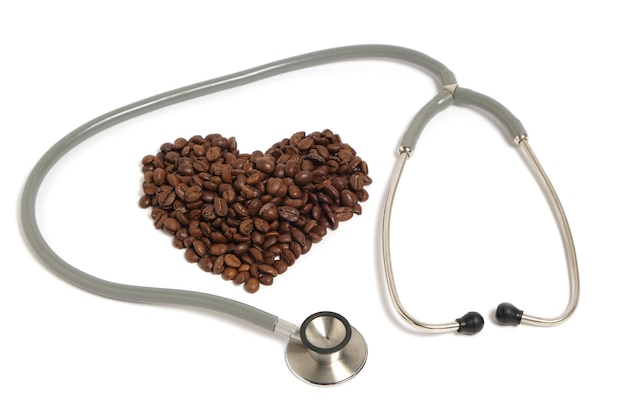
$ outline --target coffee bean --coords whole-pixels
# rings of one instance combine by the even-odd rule
[[[351,207],[355,205],[359,200],[359,199],[356,194],[352,191],[348,189],[345,189],[341,191],[340,199],[342,204],[346,206]]]
[[[256,293],[259,289],[259,282],[258,278],[250,277],[246,282],[244,285],[244,289],[249,293]]]
[[[239,230],[242,234],[246,235],[250,235],[254,230],[254,220],[247,218],[249,219],[245,219],[240,223]]]
[[[202,257],[198,262],[199,267],[204,271],[207,272],[212,272],[213,268],[213,258],[209,257]]]
[[[224,258],[225,262],[229,267],[238,268],[241,266],[241,261],[236,255],[232,254],[226,254]]]
[[[223,256],[218,256],[215,260],[213,266],[213,273],[220,275],[225,269],[225,265],[224,256],[222,255]]]
[[[228,251],[228,245],[224,243],[215,243],[210,246],[209,251],[210,255],[218,256],[223,255],[225,255]]]
[[[207,251],[207,247],[206,246],[202,240],[194,240],[193,243],[193,247],[197,255],[201,257],[205,255]]]
[[[300,216],[299,211],[299,210],[295,208],[290,206],[285,205],[283,206],[278,207],[278,214],[279,218],[283,219],[290,222],[294,222],[297,221]]]
[[[258,170],[267,174],[272,174],[275,168],[275,163],[273,159],[269,157],[261,157],[256,160],[255,166]]]
[[[269,231],[270,229],[270,225],[267,221],[262,218],[255,218],[254,221],[254,226],[259,232],[264,233]]]
[[[177,232],[180,228],[181,226],[179,222],[175,218],[169,217],[168,218],[164,220],[163,227],[173,233]]]
[[[271,265],[265,264],[261,264],[258,266],[260,271],[264,274],[268,274],[272,276],[277,276],[278,274],[278,270],[277,272],[276,268]]]
[[[213,205],[215,212],[216,215],[222,217],[226,216],[228,213],[228,204],[226,200],[220,197],[215,197]]]

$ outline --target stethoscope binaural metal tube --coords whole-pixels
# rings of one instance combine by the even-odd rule
[[[579,273],[573,237],[563,208],[555,190],[528,143],[526,131],[520,121],[498,102],[489,97],[473,91],[453,85],[444,87],[441,93],[424,106],[409,126],[403,138],[395,168],[390,180],[384,206],[382,228],[383,266],[387,285],[393,305],[403,319],[411,325],[424,331],[434,333],[453,331],[468,334],[473,334],[481,331],[485,321],[479,313],[471,312],[453,322],[437,324],[425,323],[411,316],[401,303],[396,288],[391,262],[390,239],[390,223],[393,201],[405,162],[412,155],[419,136],[427,123],[438,113],[454,102],[480,108],[496,118],[510,134],[513,141],[522,151],[546,193],[556,216],[564,243],[569,275],[570,296],[566,308],[559,316],[546,318],[528,314],[507,302],[500,304],[496,311],[496,319],[499,323],[516,325],[520,323],[544,327],[556,326],[570,318],[577,306],[580,292]]]

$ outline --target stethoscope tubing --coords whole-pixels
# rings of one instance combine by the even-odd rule
[[[94,135],[123,122],[161,108],[199,97],[250,83],[287,72],[339,61],[378,58],[396,60],[422,68],[436,76],[443,86],[443,90],[420,111],[411,122],[402,140],[402,147],[412,150],[424,127],[436,114],[454,102],[479,107],[496,117],[515,138],[525,137],[526,133],[521,124],[506,108],[491,98],[457,86],[454,74],[440,62],[424,54],[407,48],[385,45],[356,45],[323,50],[280,60],[239,72],[179,88],[132,103],[109,112],[89,121],[67,134],[47,151],[35,165],[25,183],[21,199],[20,211],[23,233],[27,241],[42,263],[58,276],[71,284],[98,295],[125,301],[198,307],[219,311],[245,320],[268,330],[288,334],[292,332],[292,325],[274,315],[241,302],[211,294],[174,289],[145,287],[116,283],[93,276],[71,265],[58,256],[45,240],[37,223],[36,211],[37,195],[45,176],[58,161],[73,148]],[[576,273],[575,286],[572,277],[572,295],[578,296],[578,279]],[[527,316],[529,323],[544,322],[543,319]],[[567,312],[572,312],[576,304],[571,302]],[[575,266],[575,258],[570,263],[570,269]]]

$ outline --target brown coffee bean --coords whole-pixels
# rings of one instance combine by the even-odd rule
[[[157,202],[161,208],[165,208],[170,207],[173,203],[176,198],[176,195],[172,187],[168,185],[163,185],[156,191],[157,198]]]
[[[241,196],[248,200],[257,199],[261,194],[260,190],[253,186],[248,184],[245,184],[241,189],[241,193],[240,191]]]
[[[272,275],[268,274],[262,274],[258,279],[260,283],[261,284],[267,286],[272,285],[274,280],[274,278]]]
[[[144,209],[150,207],[152,199],[151,196],[147,195],[144,194],[140,199],[139,202],[139,206]]]
[[[234,204],[236,201],[237,197],[237,193],[231,188],[227,188],[229,189],[224,190],[222,194],[222,198],[230,205]]]
[[[292,159],[289,159],[285,164],[285,176],[289,177],[293,177],[300,171],[300,167],[296,161]]]
[[[318,243],[322,240],[322,236],[319,235],[313,232],[309,232],[307,235],[308,238],[314,243]]]
[[[240,233],[244,234],[245,235],[249,235],[253,232],[255,225],[254,227],[254,222],[253,220],[248,218],[249,219],[244,219],[240,224],[239,229]]]
[[[222,217],[226,216],[228,213],[228,204],[226,200],[220,197],[216,197],[213,204],[214,210],[216,215]]]
[[[255,164],[255,168],[264,173],[269,174],[273,173],[273,172],[275,168],[275,163],[273,159],[274,158],[266,157],[262,157],[257,159]]]
[[[187,188],[187,189],[184,194],[183,199],[186,203],[192,203],[201,199],[202,195],[202,189],[199,185],[194,185],[194,186]]]
[[[282,274],[286,272],[288,268],[288,266],[286,262],[282,260],[278,259],[280,260],[276,260],[273,265],[276,270],[278,274]]]
[[[294,222],[298,220],[300,216],[299,210],[296,208],[289,206],[286,205],[278,207],[278,216],[282,219],[290,222]]]
[[[264,255],[262,251],[257,247],[254,246],[249,248],[249,251],[248,251],[250,255],[256,263],[262,263],[264,259]]]
[[[246,282],[250,277],[250,273],[247,271],[242,271],[238,272],[234,279],[234,283],[238,285],[240,285]]]
[[[202,240],[193,240],[193,247],[195,251],[199,257],[203,257],[206,253],[207,251],[207,247]]]
[[[262,218],[255,218],[254,221],[254,226],[259,232],[264,233],[269,231],[270,229],[270,223]]]
[[[213,273],[217,274],[221,274],[224,271],[225,267],[224,256],[222,255],[223,256],[218,256],[215,260],[213,266]]]
[[[156,168],[153,172],[152,177],[153,181],[156,185],[160,186],[164,184],[167,176],[166,171],[162,168]]]
[[[294,181],[299,185],[304,185],[308,184],[312,182],[314,178],[312,172],[310,171],[303,171],[305,170],[297,172],[294,176]]]
[[[265,264],[261,264],[258,266],[260,271],[264,274],[266,274],[270,275],[274,277],[278,275],[278,270],[277,272],[276,268],[271,265]]]
[[[349,207],[353,207],[359,200],[359,199],[356,194],[352,191],[348,189],[345,189],[341,191],[340,196],[340,200],[342,204]]]
[[[345,207],[340,207],[335,210],[335,213],[338,221],[346,221],[350,220],[353,216],[353,212],[351,207],[343,206]]]
[[[349,181],[349,185],[352,190],[356,192],[357,191],[363,190],[364,184],[365,186],[364,175],[361,173],[355,173],[350,176]]]
[[[249,277],[244,285],[244,287],[245,291],[249,293],[256,293],[259,289],[259,281],[257,278],[251,277],[250,278]]]
[[[229,281],[234,280],[238,273],[237,269],[233,267],[229,266],[225,267],[221,274],[222,278],[225,280]]]
[[[241,261],[236,255],[232,254],[226,254],[224,257],[225,264],[230,267],[237,268],[241,267]]]
[[[283,184],[282,180],[280,178],[276,177],[271,177],[273,178],[268,179],[266,187],[266,192],[272,195],[277,195],[281,188]]]
[[[213,268],[213,258],[209,257],[202,257],[198,262],[198,264],[201,269],[206,272],[212,272]]]
[[[173,233],[177,232],[180,228],[181,226],[179,222],[175,218],[169,217],[168,218],[164,220],[163,227]]]
[[[205,154],[206,159],[210,162],[216,161],[221,155],[222,150],[218,147],[213,146],[208,149]]]
[[[188,262],[193,263],[194,263],[198,262],[200,258],[197,254],[193,248],[187,248],[185,252],[185,258]]]
[[[209,251],[210,255],[216,256],[225,255],[228,251],[228,245],[224,243],[215,243],[210,246]]]
[[[295,228],[294,227],[291,231],[291,235],[296,242],[301,246],[304,246],[306,243],[306,237],[304,232],[299,229]]]
[[[280,259],[284,261],[288,266],[292,266],[296,262],[297,258],[293,252],[292,250],[288,249],[284,250],[283,250],[280,256]]]

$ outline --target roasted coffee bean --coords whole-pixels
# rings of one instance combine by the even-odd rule
[[[298,171],[294,176],[294,181],[299,185],[304,185],[308,184],[312,182],[314,178],[312,172],[310,171]]]
[[[234,280],[237,274],[238,274],[238,270],[234,267],[226,266],[222,272],[222,278],[225,280]]]
[[[285,205],[283,206],[278,207],[278,216],[282,219],[290,222],[294,222],[297,221],[300,216],[300,214],[298,209],[290,206]]]
[[[168,218],[164,220],[163,227],[169,231],[173,233],[175,233],[179,230],[181,226],[179,222],[175,218],[169,217]]]
[[[225,262],[227,266],[235,268],[239,268],[241,265],[241,261],[236,255],[232,254],[226,254],[224,258]]]
[[[222,217],[226,216],[228,213],[229,206],[226,200],[220,197],[216,197],[213,204],[214,210],[216,215]]]
[[[306,237],[305,233],[301,230],[294,227],[291,231],[291,235],[296,242],[302,246],[306,245]]]
[[[259,289],[259,281],[257,278],[251,277],[250,278],[249,277],[244,285],[244,289],[249,293],[256,293]]]
[[[290,177],[294,177],[300,170],[300,168],[296,161],[292,159],[291,159],[286,162],[285,167],[285,176]]]
[[[213,266],[213,273],[217,274],[221,274],[224,270],[225,269],[225,265],[224,256],[222,255],[223,256],[218,256],[215,260]]]
[[[139,206],[144,209],[150,207],[152,199],[151,196],[145,194],[140,198],[139,202]]]
[[[368,200],[369,198],[369,193],[364,189],[356,192],[357,198],[358,196],[359,201],[364,202]]]
[[[234,283],[238,285],[240,285],[246,282],[250,277],[250,273],[247,271],[242,271],[238,272],[234,279]]]
[[[167,177],[166,171],[162,168],[157,168],[153,171],[152,178],[153,182],[157,185],[160,186],[164,184],[166,180],[166,175]]]
[[[351,207],[343,206],[345,207],[340,207],[335,210],[335,212],[338,221],[345,221],[350,220],[353,216],[353,212]]]
[[[348,189],[345,189],[341,191],[340,199],[342,204],[349,207],[353,207],[359,200],[359,199],[356,194],[352,191]]]
[[[255,218],[254,221],[254,226],[259,232],[264,233],[269,231],[270,229],[270,223],[262,218]]]
[[[235,138],[226,138],[218,134],[180,138],[163,144],[156,155],[147,155],[142,158],[143,193],[138,205],[143,208],[153,207],[151,215],[156,229],[161,229],[172,236],[174,246],[184,250],[186,260],[197,263],[202,270],[222,275],[224,279],[245,285],[246,291],[257,292],[260,284],[271,285],[275,276],[283,273],[327,234],[327,229],[336,229],[339,224],[362,212],[361,203],[370,197],[365,189],[372,182],[367,164],[357,155],[356,151],[330,130],[309,133],[297,132],[289,138],[276,143],[265,152],[239,153]]]
[[[206,254],[207,250],[207,247],[202,240],[194,240],[193,243],[193,247],[198,256],[202,257]]]
[[[157,201],[160,207],[165,208],[171,207],[175,200],[176,196],[172,187],[168,185],[164,185],[158,188],[157,195]]]
[[[255,167],[258,170],[267,174],[272,174],[275,168],[275,163],[272,157],[261,157],[256,160]]]
[[[361,173],[355,173],[350,176],[349,181],[349,185],[352,190],[356,192],[357,191],[363,190],[364,184],[365,186],[364,175]]]
[[[225,243],[215,243],[210,246],[209,251],[210,255],[216,256],[225,255],[228,251],[228,245]]]
[[[278,259],[280,260],[276,260],[273,265],[276,270],[278,274],[282,274],[287,271],[288,267],[287,263],[285,261]]]
[[[287,250],[283,250],[280,256],[280,259],[284,261],[288,266],[293,266],[297,259],[294,253],[289,249],[285,249]]]
[[[194,263],[198,262],[200,258],[197,254],[193,248],[187,248],[185,252],[185,258],[188,262],[193,263]]]
[[[275,277],[269,274],[262,274],[258,279],[260,283],[267,286],[272,285]]]
[[[245,235],[249,235],[253,232],[255,227],[254,220],[253,220],[249,218],[248,219],[244,219],[240,224],[239,229],[240,232]]]

